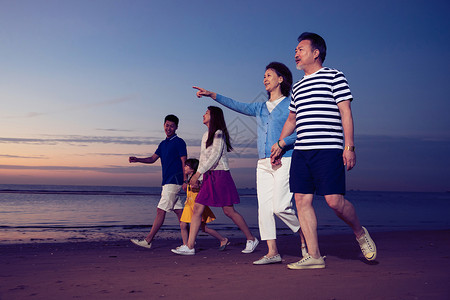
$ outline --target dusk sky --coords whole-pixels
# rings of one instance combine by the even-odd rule
[[[284,62],[291,70],[296,81],[304,74],[295,69],[294,54],[298,36],[305,31],[317,32],[327,41],[328,51],[324,65],[344,71],[354,97],[352,106],[355,125],[357,165],[347,176],[347,189],[391,191],[450,191],[450,101],[445,89],[449,83],[450,55],[450,1],[444,1],[241,1],[119,1],[115,0],[29,1],[0,0],[0,184],[48,184],[158,186],[161,182],[161,165],[128,164],[128,156],[151,156],[164,136],[163,121],[166,114],[176,114],[180,119],[178,135],[187,141],[189,157],[198,157],[201,136],[207,129],[202,123],[202,117],[208,105],[218,105],[209,98],[197,99],[191,86],[196,85],[245,102],[267,100],[262,82],[265,66],[272,61]],[[239,187],[254,187],[257,156],[255,139],[256,123],[253,118],[243,116],[224,108],[236,151],[230,157],[232,174]]]

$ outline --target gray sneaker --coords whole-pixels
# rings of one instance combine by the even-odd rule
[[[323,257],[319,257],[318,259],[314,258],[308,254],[307,256],[303,257],[300,261],[286,265],[290,269],[318,269],[325,268],[325,262]]]
[[[367,260],[372,261],[376,259],[377,253],[376,245],[370,236],[366,228],[362,227],[364,231],[364,235],[362,236],[358,239],[357,240],[360,246],[362,252],[364,256]]]
[[[144,238],[143,240],[134,239],[129,240],[134,244],[138,246],[144,247],[145,248],[150,249],[152,244],[147,242]]]
[[[253,262],[254,265],[261,265],[277,263],[281,263],[282,260],[280,255],[278,254],[272,257],[263,256],[262,258],[258,260]]]

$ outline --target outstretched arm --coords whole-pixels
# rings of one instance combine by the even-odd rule
[[[132,163],[140,163],[151,164],[158,160],[159,158],[160,157],[156,154],[154,154],[150,157],[144,158],[139,158],[132,156],[134,157],[129,157],[129,162]]]
[[[213,100],[217,100],[216,99],[217,94],[213,92],[207,90],[199,87],[193,86],[193,88],[198,90],[196,94],[198,98],[204,97],[203,96],[212,98]]]
[[[204,89],[199,87],[194,86],[193,88],[198,90],[196,94],[199,98],[205,96],[210,97],[214,100],[228,108],[240,113],[250,116],[256,116],[258,108],[262,104],[253,102],[251,103],[240,102],[224,96]]]

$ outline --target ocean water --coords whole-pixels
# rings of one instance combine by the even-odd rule
[[[105,241],[126,239],[145,236],[150,229],[156,213],[156,206],[160,197],[161,187],[132,187],[21,185],[0,185],[0,244],[15,243],[69,242],[86,241]],[[349,191],[345,197],[354,204],[362,224],[372,231],[426,230],[431,229],[450,229],[450,193],[377,192],[361,191]],[[349,227],[335,216],[322,197],[316,197],[314,203],[318,220],[318,234],[351,233]],[[241,203],[235,207],[243,216],[254,234],[259,235],[258,229],[256,189],[240,189]],[[230,237],[244,237],[237,227],[225,216],[220,208],[212,208],[217,218],[210,226]],[[164,224],[156,237],[173,238],[180,238],[178,221],[174,213],[168,213]],[[278,221],[278,234],[293,234],[283,223]]]

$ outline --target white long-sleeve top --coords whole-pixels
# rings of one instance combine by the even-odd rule
[[[227,155],[226,145],[223,134],[222,130],[217,130],[215,133],[213,143],[206,149],[206,143],[208,136],[208,132],[205,132],[202,138],[201,145],[201,149],[199,162],[199,166],[197,170],[200,174],[203,174],[210,170],[229,170],[228,160]]]

